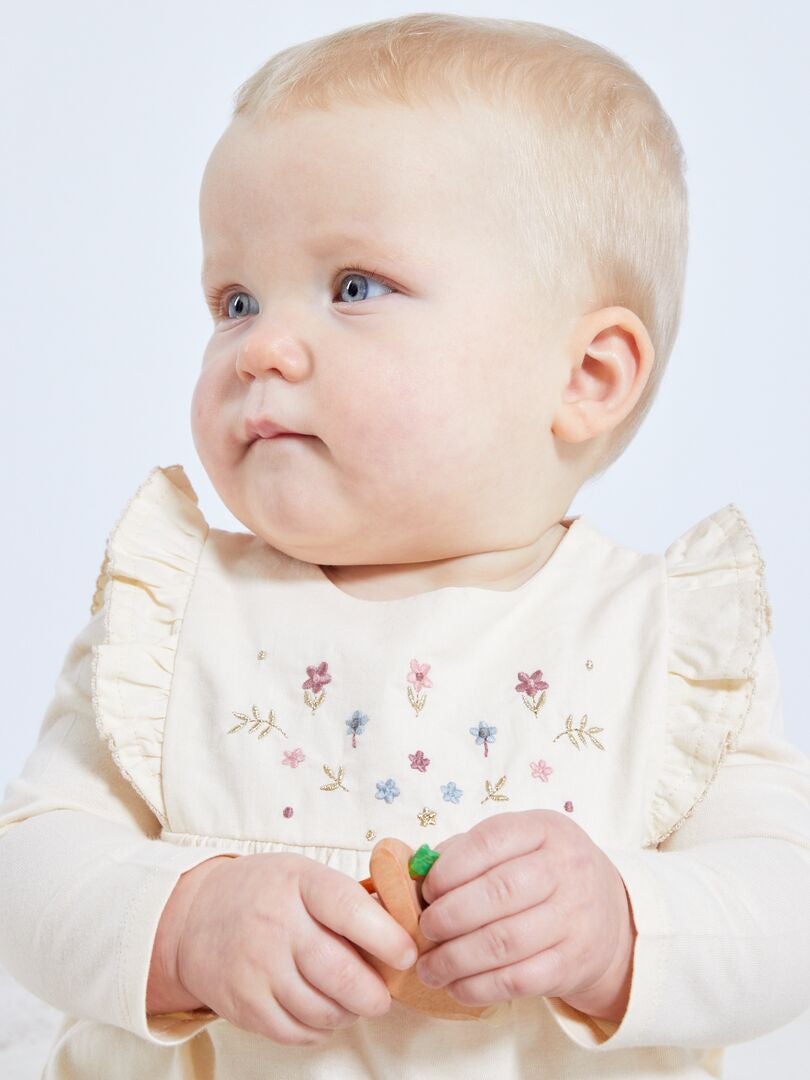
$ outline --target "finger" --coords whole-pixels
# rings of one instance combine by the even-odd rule
[[[545,851],[535,849],[527,854],[501,863],[480,876],[455,888],[441,896],[422,912],[419,921],[420,930],[430,941],[444,941],[470,932],[493,922],[549,900],[556,890],[557,883]]]
[[[444,839],[439,843],[434,846],[433,850],[442,853],[447,850],[447,848],[458,840],[464,833],[458,833]]]
[[[296,1018],[274,994],[269,993],[261,1003],[261,1007],[248,1004],[240,1012],[238,1026],[260,1034],[284,1045],[318,1045],[329,1040],[332,1032],[312,1027]]]
[[[333,877],[332,887],[324,889],[322,876],[303,875],[300,881],[301,896],[307,909],[314,919],[397,969],[404,970],[413,965],[418,954],[414,941],[395,919],[356,882],[344,874],[324,867]]]
[[[381,1016],[390,1009],[390,994],[381,976],[354,949],[349,943],[327,928],[323,928],[321,933],[295,951],[295,961],[299,972],[315,988],[331,1000],[352,1014],[369,1018]]]
[[[552,812],[531,810],[499,813],[477,824],[447,848],[431,868],[422,886],[422,895],[427,903],[431,903],[444,893],[481,875],[492,867],[512,858],[525,854],[542,846],[548,833],[546,822]]]
[[[559,914],[553,906],[540,905],[506,918],[500,919],[470,933],[442,944],[421,957],[416,968],[418,977],[427,985],[435,987],[443,986],[469,976],[519,962],[559,942],[564,937],[564,928]]]
[[[556,997],[568,991],[564,981],[565,961],[561,952],[554,946],[544,951],[527,958],[515,964],[475,975],[447,985],[445,990],[460,1003],[471,1005],[482,1005],[524,997]]]
[[[318,1029],[334,1029],[340,1027],[346,1027],[357,1021],[358,1015],[347,1010],[339,1003],[323,993],[307,979],[293,957],[285,978],[279,980],[279,989],[276,996],[290,1013],[305,1025]]]

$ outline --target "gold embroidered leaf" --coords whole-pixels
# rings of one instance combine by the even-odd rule
[[[490,800],[495,801],[510,801],[507,795],[497,793],[506,780],[505,774],[493,786],[489,780],[485,780],[487,795],[480,801],[483,803]]]
[[[324,772],[333,780],[332,784],[321,785],[321,790],[332,791],[340,787],[343,790],[348,790],[342,783],[344,771],[342,766],[338,766],[337,777],[327,764],[323,764]]]
[[[232,715],[242,722],[229,729],[228,733],[233,733],[242,729],[249,720],[248,716],[242,713],[232,712]]]

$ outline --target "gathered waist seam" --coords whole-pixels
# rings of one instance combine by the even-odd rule
[[[299,844],[268,838],[263,839],[244,837],[212,836],[164,830],[160,833],[160,838],[170,842],[179,844],[188,841],[199,841],[201,846],[215,846],[220,842],[224,844],[245,844],[274,845],[288,849],[297,849],[302,850],[315,848],[323,851],[337,850],[346,851],[358,854],[368,854],[372,847],[364,848],[346,847],[341,845],[312,843],[308,844]]]

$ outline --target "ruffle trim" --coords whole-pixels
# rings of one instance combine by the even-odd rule
[[[669,652],[667,679],[667,726],[664,756],[652,803],[646,846],[657,846],[679,828],[705,797],[728,750],[733,750],[748,713],[755,688],[755,668],[763,637],[772,630],[771,613],[765,578],[765,563],[749,525],[737,505],[730,503],[691,528],[668,547],[664,556],[667,581]]]
[[[91,608],[93,615],[104,606],[105,641],[92,649],[92,701],[98,733],[106,739],[116,765],[165,828],[168,824],[161,781],[163,736],[181,624],[209,528],[198,506],[197,496],[181,465],[154,468],[130,499],[109,537]]]

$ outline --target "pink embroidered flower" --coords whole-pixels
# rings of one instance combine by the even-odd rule
[[[538,669],[532,675],[528,675],[524,672],[518,672],[519,683],[515,686],[515,690],[520,693],[524,693],[533,698],[539,692],[548,688],[549,684],[542,680],[543,671]]]
[[[573,803],[570,801],[566,801],[565,805],[564,803],[564,808],[566,812],[573,812],[574,806],[573,808]]]
[[[311,689],[317,694],[320,690],[322,685],[328,684],[332,680],[332,676],[328,672],[328,663],[323,661],[316,666],[312,665],[307,665],[306,669],[308,678],[302,685],[302,689]]]
[[[295,768],[303,761],[305,760],[305,756],[301,748],[297,748],[291,751],[285,751],[282,763],[284,765],[288,765]]]
[[[530,765],[533,778],[538,778],[545,782],[548,782],[548,778],[554,770],[542,759],[536,762],[530,762]]]
[[[417,692],[423,688],[429,688],[433,685],[427,674],[429,672],[431,665],[427,663],[421,664],[415,659],[411,659],[410,664],[410,670],[407,676],[407,681],[417,688]]]
[[[424,773],[431,760],[425,757],[421,750],[417,750],[414,754],[409,754],[408,756],[411,763],[411,767],[416,770],[420,771]]]

